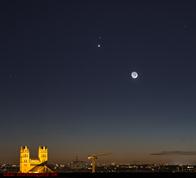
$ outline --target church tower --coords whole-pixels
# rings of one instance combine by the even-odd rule
[[[47,164],[48,158],[48,148],[45,146],[39,146],[38,153],[38,159],[31,159],[30,156],[30,152],[27,146],[22,146],[20,149],[20,173],[41,173],[52,172],[52,170],[48,168],[46,164]]]
[[[30,154],[29,150],[27,146],[22,146],[20,150],[20,172],[25,173],[27,173],[30,169]]]
[[[45,146],[39,146],[38,155],[38,157],[41,163],[48,161],[48,148]]]

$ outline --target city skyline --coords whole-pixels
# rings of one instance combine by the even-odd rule
[[[187,162],[196,163],[196,157],[192,155],[150,155],[154,153],[160,153],[164,151],[179,151],[196,152],[196,146],[196,109],[196,50],[196,4],[194,0],[187,1],[183,0],[175,1],[140,1],[136,2],[120,1],[105,2],[100,0],[67,2],[63,1],[25,1],[0,1],[0,20],[1,24],[0,33],[0,105],[1,109],[0,116],[0,162],[15,162],[19,160],[18,154],[20,146],[27,145],[32,149],[32,154],[36,154],[38,145],[46,145],[49,149],[49,162],[73,160],[76,154],[83,160],[89,155],[95,153],[111,152],[113,154],[105,158],[101,158],[100,161],[128,162]],[[131,72],[137,72],[138,76],[133,78]]]

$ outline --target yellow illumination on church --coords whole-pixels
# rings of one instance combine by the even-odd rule
[[[48,148],[44,146],[39,146],[38,153],[38,159],[30,159],[30,152],[27,146],[22,146],[20,150],[20,172],[23,173],[34,173],[46,171],[48,172],[52,172],[48,167],[47,169],[46,164],[48,160]]]

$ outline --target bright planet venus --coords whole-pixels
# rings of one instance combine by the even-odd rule
[[[131,73],[131,77],[134,79],[138,78],[138,73],[134,71],[134,72]]]

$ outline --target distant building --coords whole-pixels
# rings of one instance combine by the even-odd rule
[[[20,172],[23,173],[36,173],[49,172],[53,172],[46,166],[48,159],[48,148],[44,146],[39,146],[38,153],[38,159],[30,159],[30,152],[27,146],[22,146],[20,150]]]

